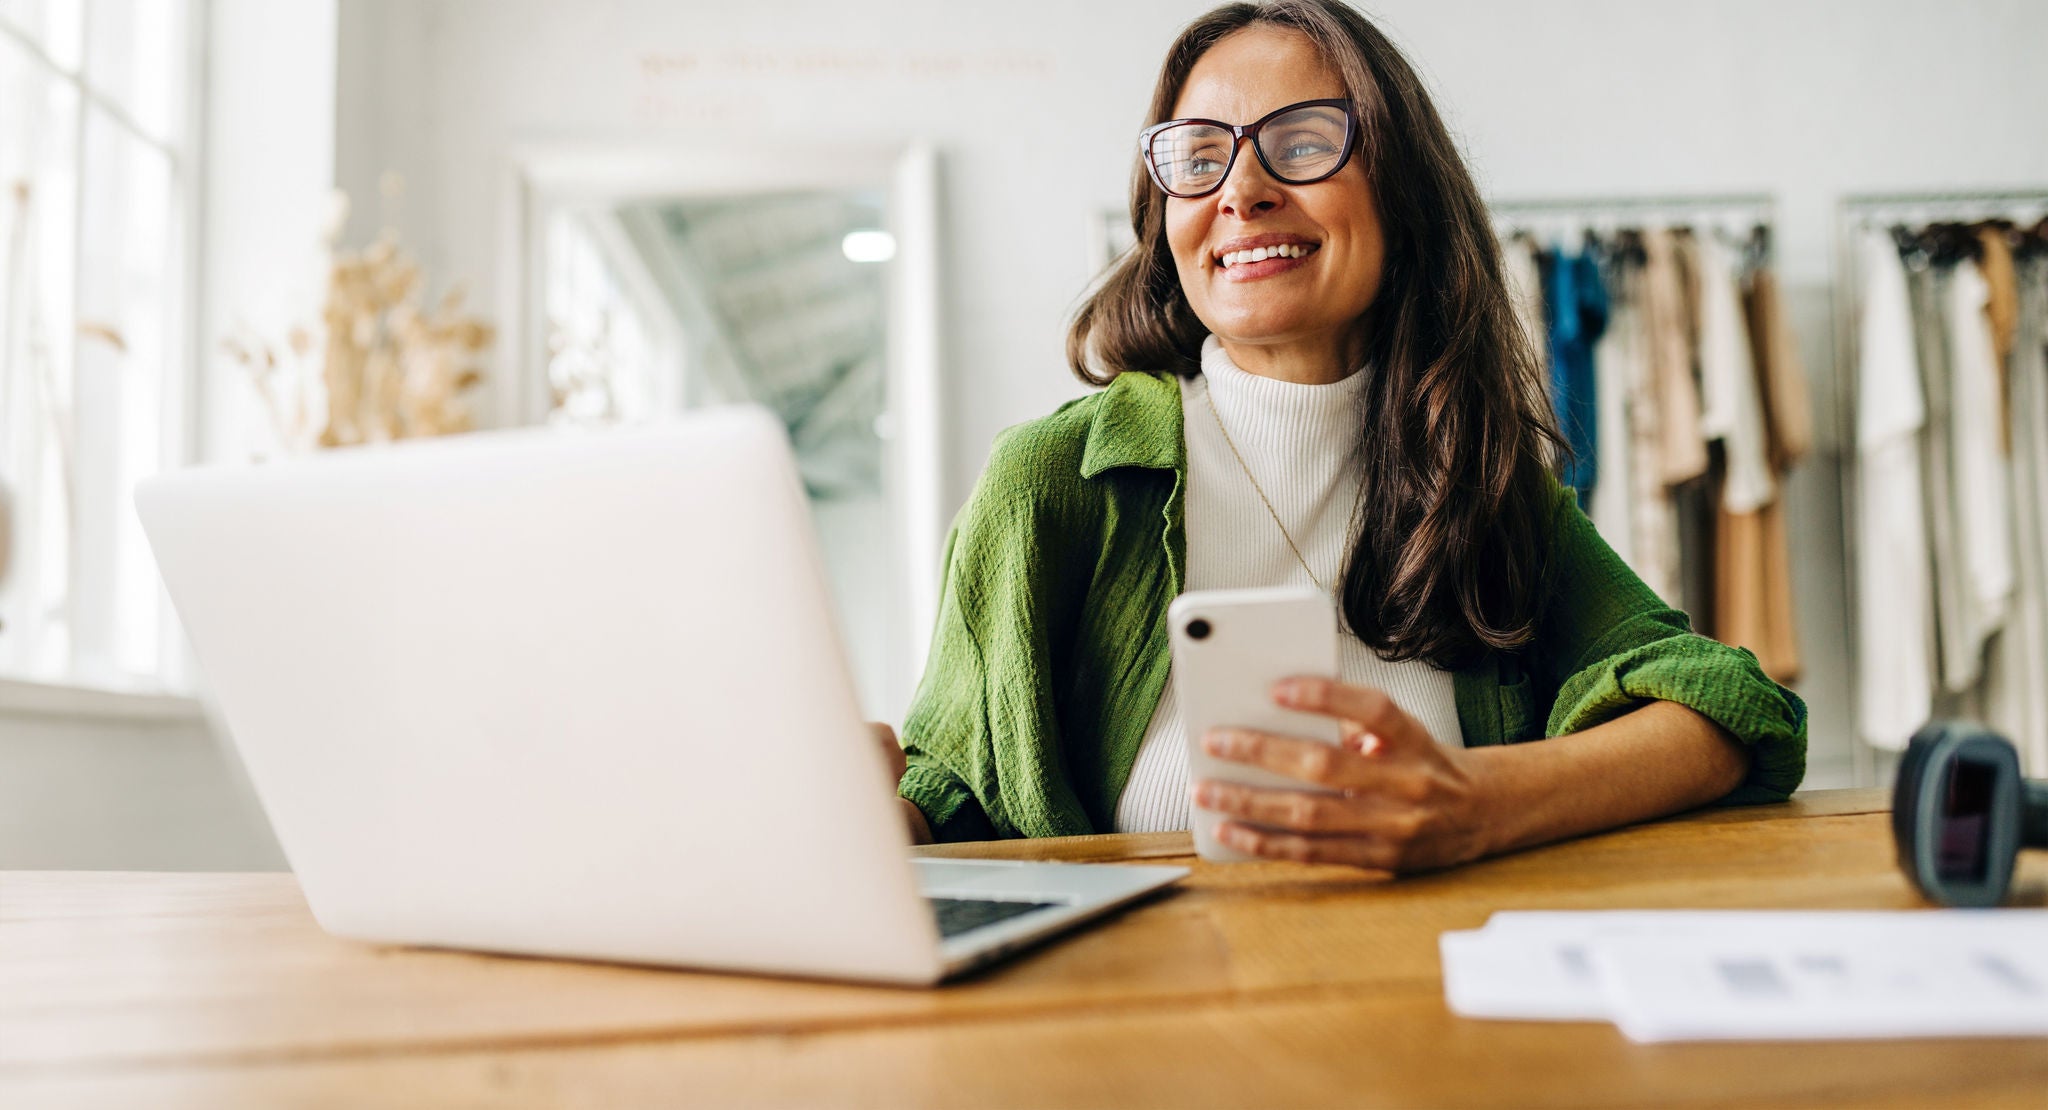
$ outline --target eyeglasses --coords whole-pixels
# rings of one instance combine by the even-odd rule
[[[1287,105],[1250,124],[1236,125],[1209,119],[1185,119],[1162,122],[1142,131],[1139,138],[1141,157],[1153,180],[1170,196],[1186,199],[1202,197],[1219,189],[1233,168],[1241,139],[1251,139],[1257,158],[1270,176],[1291,186],[1319,182],[1337,173],[1348,161],[1357,131],[1356,116],[1347,99],[1321,99]]]

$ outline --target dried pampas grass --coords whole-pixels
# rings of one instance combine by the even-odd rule
[[[330,260],[326,302],[318,326],[293,326],[280,347],[242,333],[225,340],[221,349],[248,372],[281,444],[290,450],[342,446],[462,432],[474,427],[467,395],[482,382],[481,355],[495,339],[490,324],[463,311],[464,291],[458,286],[426,306],[424,274],[389,228],[362,250],[339,250],[336,245],[347,214],[347,196],[338,192],[324,236]],[[396,192],[396,177],[387,174],[382,186],[387,199]]]

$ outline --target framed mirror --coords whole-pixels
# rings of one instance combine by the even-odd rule
[[[755,403],[770,409],[787,428],[810,499],[863,712],[898,724],[921,668],[936,606],[944,523],[940,502],[936,158],[931,148],[822,150],[808,145],[766,149],[679,146],[522,149],[512,159],[502,256],[514,266],[499,313],[507,323],[497,403],[500,423],[590,425],[639,422],[710,404]]]

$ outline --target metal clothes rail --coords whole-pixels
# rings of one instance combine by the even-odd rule
[[[1573,196],[1509,198],[1488,202],[1497,234],[1521,230],[1543,237],[1561,238],[1567,231],[1616,230],[1629,227],[1707,225],[1731,228],[1776,225],[1776,197],[1767,193],[1611,196]]]

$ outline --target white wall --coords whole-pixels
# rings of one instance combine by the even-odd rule
[[[209,18],[201,243],[200,452],[208,460],[245,458],[253,451],[274,450],[274,437],[243,369],[222,355],[221,342],[245,327],[281,350],[292,325],[317,325],[328,273],[321,236],[335,179],[336,0],[212,0]]]
[[[62,695],[44,695],[55,704],[38,709],[0,708],[0,869],[255,870],[282,868],[285,862],[233,758],[218,743],[215,730],[194,709],[168,705],[140,708],[153,699],[107,699],[90,709],[66,704]],[[0,682],[0,693],[17,703],[34,697]]]
[[[808,0],[742,5],[633,0],[571,4],[529,0],[343,0],[338,178],[361,193],[388,167],[410,181],[401,227],[436,274],[488,283],[496,273],[497,185],[512,143],[563,138],[712,143],[721,139],[890,143],[929,137],[942,149],[949,508],[966,495],[996,432],[1083,392],[1063,367],[1063,325],[1090,273],[1088,221],[1099,208],[1122,206],[1134,138],[1164,48],[1180,25],[1210,6],[1181,0],[1054,0],[1026,5]],[[1398,0],[1369,8],[1422,71],[1491,197],[1768,191],[1779,198],[1779,268],[1820,402],[1821,450],[1789,486],[1800,629],[1810,669],[1800,688],[1813,707],[1814,783],[1846,775],[1849,708],[1829,291],[1834,200],[1843,193],[2048,184],[2048,144],[2030,140],[2048,114],[2048,85],[2038,80],[2039,44],[2048,40],[2048,5],[2019,0],[1735,0],[1683,3],[1632,0]]]

